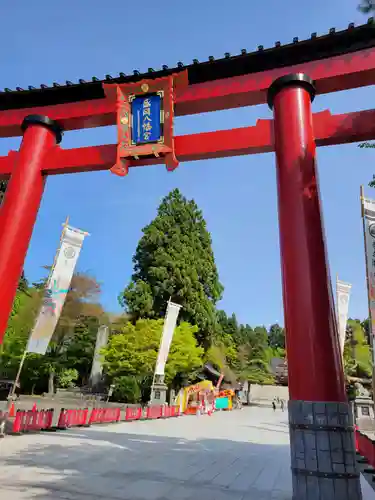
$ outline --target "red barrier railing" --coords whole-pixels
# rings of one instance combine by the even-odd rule
[[[146,418],[149,419],[155,419],[163,417],[163,406],[148,406],[146,412]]]
[[[172,407],[168,406],[163,406],[165,407],[162,407],[163,414],[163,418],[167,418],[171,417],[171,413]]]
[[[87,425],[88,409],[64,409],[62,408],[60,412],[59,419],[57,427],[58,429],[63,430],[70,427],[81,427]]]
[[[90,415],[89,424],[102,423],[108,423],[119,422],[121,418],[121,408],[93,408]]]
[[[142,414],[143,412],[141,407],[135,408],[127,407],[125,413],[125,420],[128,421],[138,420],[142,418]]]
[[[98,408],[93,408],[90,415],[89,421],[89,425],[93,424],[91,423],[96,423],[98,422],[100,417],[99,416],[102,409]]]
[[[22,410],[17,410],[15,418],[13,425],[12,432],[14,434],[19,434],[21,431],[21,426],[22,422],[25,412],[21,411]]]
[[[170,416],[173,417],[181,416],[180,415],[180,407],[178,406],[172,406],[171,408],[170,406],[171,412]]]
[[[180,412],[180,410],[179,406],[164,406],[163,409],[163,417],[166,418],[179,416]]]
[[[356,437],[356,450],[364,457],[365,457],[370,465],[375,468],[375,444],[367,435],[363,434],[358,430],[355,431]]]
[[[52,426],[54,409],[50,409],[46,410],[35,411],[31,410],[27,411],[22,411],[18,410],[16,413],[15,419],[13,423],[12,433],[17,434],[29,432],[37,432],[50,429]]]
[[[36,432],[46,430],[64,430],[71,427],[76,427],[89,426],[93,424],[121,422],[121,408],[93,408],[89,414],[89,409],[66,409],[62,408],[60,412],[57,426],[53,427],[53,409],[47,410],[31,410],[27,411],[17,410],[13,423],[11,434],[20,434],[28,432]],[[147,407],[144,412],[143,407],[128,407],[125,411],[125,421],[131,421],[143,419],[154,419],[176,417],[180,415],[180,410],[178,406],[156,405]],[[363,455],[370,456],[370,451],[372,448],[369,443],[373,444],[367,437],[358,433],[359,446]],[[0,419],[3,417],[9,420],[9,415],[0,412]],[[370,463],[375,465],[375,450]]]

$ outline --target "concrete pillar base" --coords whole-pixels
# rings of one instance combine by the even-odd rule
[[[309,402],[293,400],[288,402],[293,490],[293,500],[362,500],[360,477],[357,467],[353,427],[353,416],[349,404],[345,403],[317,402]]]
[[[155,374],[151,390],[150,404],[156,404],[163,405],[167,403],[167,398],[168,388],[164,381],[164,374]]]

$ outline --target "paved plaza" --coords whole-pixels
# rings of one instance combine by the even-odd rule
[[[163,420],[126,423],[53,433],[6,438],[0,441],[0,498],[15,500],[96,500],[100,499],[111,500],[129,499],[136,500],[292,500],[291,488],[287,418],[286,413],[259,408],[246,408],[241,411],[216,413],[212,416],[194,416]],[[367,483],[363,480],[364,500],[374,500],[375,495]]]

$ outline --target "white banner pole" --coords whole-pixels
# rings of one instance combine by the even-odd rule
[[[165,404],[166,402],[167,387],[164,383],[164,379],[165,367],[167,360],[178,316],[181,306],[174,303],[169,299],[167,306],[161,338],[152,383],[150,405],[154,400],[158,400],[159,403]]]
[[[369,320],[369,332],[370,344],[372,351],[372,378],[373,400],[375,400],[375,359],[374,344],[375,326],[374,322],[375,318],[375,201],[364,198],[364,189],[362,185],[360,188],[361,212],[363,223],[364,245],[365,250],[366,276],[368,296]]]
[[[156,365],[155,371],[155,375],[164,376],[165,366],[168,356],[170,347],[172,340],[178,317],[181,306],[172,302],[169,299],[167,306],[163,329]]]
[[[67,295],[82,246],[85,237],[88,233],[72,227],[68,225],[66,220],[60,241],[60,245],[55,257],[54,264],[48,279],[42,306],[29,339],[27,347],[27,351],[44,355],[47,349],[56,327]]]
[[[28,352],[28,344],[23,353],[19,366],[15,380],[13,384],[10,389],[8,397],[8,407],[11,403],[16,389],[19,382],[20,377],[23,367]],[[65,232],[65,231],[68,226],[69,221],[70,217],[68,215],[63,225],[63,229],[60,238],[59,246],[54,258],[54,261],[49,273],[47,280],[47,284],[51,281],[51,277],[54,271],[56,261],[60,251],[62,242]],[[30,337],[28,342],[30,342]]]

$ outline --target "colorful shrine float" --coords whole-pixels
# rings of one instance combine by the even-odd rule
[[[210,413],[214,410],[233,410],[233,401],[235,397],[235,391],[232,389],[226,389],[219,391],[210,380],[204,380],[195,384],[182,388],[177,396],[175,404],[180,407],[180,412],[188,415],[192,415]]]
[[[206,413],[210,408],[210,412],[214,406],[215,400],[215,389],[211,381],[207,380],[204,380],[200,382],[181,389],[176,399],[176,403],[180,408],[180,412],[189,415],[194,415],[198,413]]]
[[[232,410],[233,408],[233,400],[235,396],[235,391],[232,389],[224,389],[218,393],[215,399],[215,409],[218,410]]]

